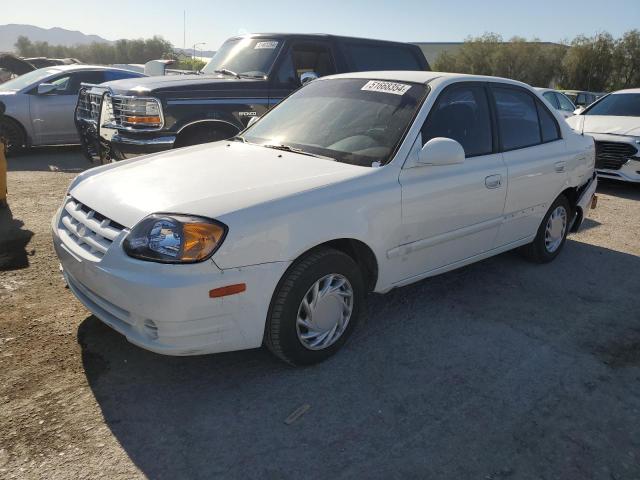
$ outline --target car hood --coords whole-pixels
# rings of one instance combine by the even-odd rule
[[[640,117],[612,116],[583,115],[579,115],[566,119],[572,128],[577,129],[585,133],[597,133],[617,135],[640,136]]]
[[[159,76],[125,79],[108,82],[100,85],[108,87],[116,94],[143,95],[153,93],[178,91],[183,93],[187,91],[191,94],[194,92],[205,90],[221,90],[246,89],[248,84],[253,88],[259,88],[266,85],[266,81],[262,79],[243,78],[239,79],[231,76],[219,75],[171,75],[169,76]]]
[[[127,227],[131,227],[147,215],[154,213],[179,213],[212,217],[217,217],[262,203],[370,173],[372,168],[351,165],[295,153],[274,150],[255,145],[224,141],[141,157],[123,162],[89,170],[80,175],[70,188],[70,195],[101,214]]]

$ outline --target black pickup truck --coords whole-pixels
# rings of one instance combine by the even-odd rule
[[[225,139],[233,136],[246,127],[251,118],[259,116],[306,82],[322,76],[338,73],[383,70],[429,70],[429,66],[420,48],[411,44],[319,34],[255,34],[228,39],[198,75],[164,76],[115,81],[100,85],[88,85],[81,90],[76,110],[76,123],[85,152],[95,162],[103,163],[174,148]]]

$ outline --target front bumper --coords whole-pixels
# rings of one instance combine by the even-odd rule
[[[279,262],[232,269],[220,270],[211,260],[196,264],[184,265],[172,265],[141,261],[128,257],[121,248],[127,230],[123,231],[99,261],[91,261],[74,253],[61,237],[59,219],[57,214],[52,223],[54,247],[62,266],[64,277],[74,295],[99,319],[126,337],[129,342],[156,353],[171,355],[191,355],[215,353],[259,347],[262,342],[265,323],[270,302],[277,283],[290,262]],[[238,283],[245,283],[247,287],[244,293],[220,298],[209,298],[209,290]]]
[[[86,157],[96,163],[105,163],[115,160],[123,160],[141,155],[155,153],[172,149],[177,135],[165,132],[137,132],[131,133],[125,131],[121,132],[104,128],[98,129],[96,123],[85,119],[76,119],[76,126],[81,140],[81,144]]]
[[[619,170],[597,169],[598,177],[625,181],[627,182],[640,183],[640,160],[629,159]]]

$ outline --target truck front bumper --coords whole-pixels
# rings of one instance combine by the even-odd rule
[[[122,243],[128,231],[123,231],[99,261],[92,261],[79,255],[56,214],[52,223],[54,248],[60,260],[64,277],[71,291],[90,312],[103,322],[125,336],[129,342],[156,353],[181,356],[214,353],[259,347],[262,342],[267,313],[275,287],[290,262],[278,262],[239,268],[220,270],[211,259],[202,263],[183,265],[171,265],[137,260],[127,256],[122,249]],[[210,299],[209,290],[239,283],[246,283],[246,291],[239,294]]]

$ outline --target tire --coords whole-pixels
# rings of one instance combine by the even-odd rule
[[[26,139],[24,131],[19,123],[7,117],[0,117],[0,137],[6,138],[8,142],[7,155],[13,155],[23,150],[26,145]]]
[[[340,251],[328,248],[320,248],[309,253],[294,263],[286,272],[277,287],[271,302],[265,329],[265,343],[269,350],[284,361],[294,365],[311,365],[325,360],[338,351],[348,339],[359,321],[364,302],[365,286],[361,271],[356,263],[351,257]],[[303,304],[303,299],[307,301],[308,308],[314,309],[317,315],[314,319]],[[352,293],[351,302],[348,296],[349,288]],[[313,291],[316,284],[320,286],[318,290]],[[330,326],[335,319],[335,329]],[[318,329],[308,329],[305,324]]]
[[[238,132],[231,132],[230,130],[218,129],[203,126],[201,127],[196,127],[187,132],[179,137],[176,141],[174,148],[177,148],[196,145],[218,141],[227,139],[235,135]]]
[[[564,195],[560,195],[551,206],[543,219],[533,242],[521,248],[521,252],[529,261],[541,264],[550,262],[556,258],[564,246],[569,229],[569,225],[572,217],[572,209],[568,200]],[[556,231],[547,233],[547,229],[552,227],[550,219],[554,214],[556,214],[564,212],[564,226],[563,231],[559,233],[558,228],[560,224],[556,223]],[[556,216],[555,219],[560,218]]]

